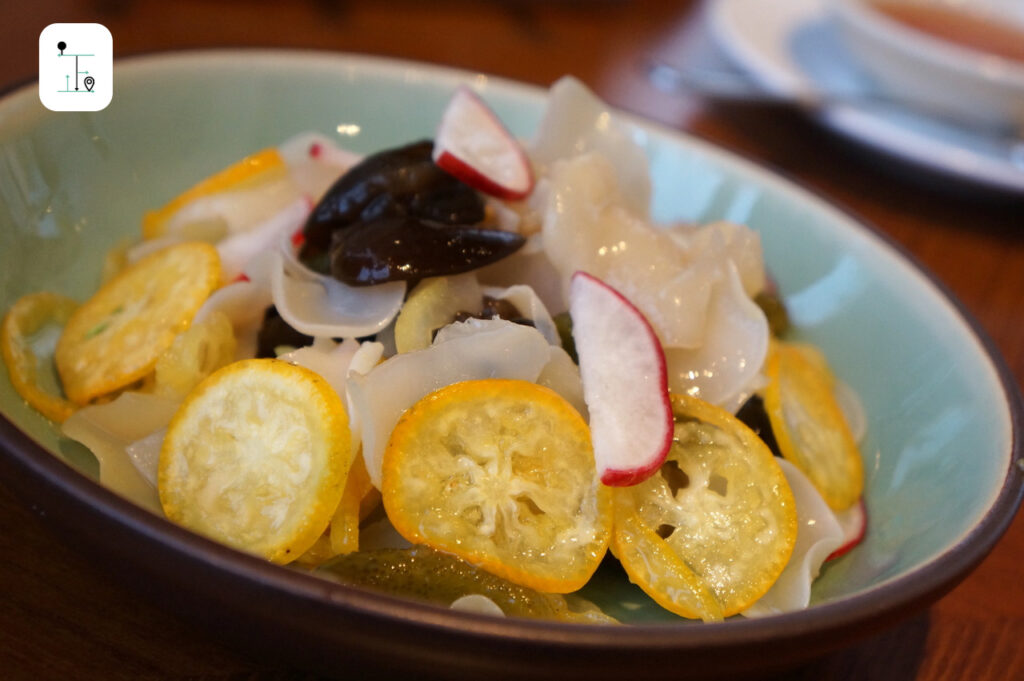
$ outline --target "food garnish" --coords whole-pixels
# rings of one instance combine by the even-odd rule
[[[459,86],[442,115],[435,139],[433,159],[437,166],[478,190],[503,199],[520,200],[529,195],[534,185],[534,177],[530,163],[523,149],[489,107],[467,86]]]
[[[584,395],[587,405],[598,473],[603,484],[611,486],[631,486],[651,476],[663,463],[672,444],[673,432],[673,415],[669,397],[664,354],[657,336],[641,312],[620,293],[595,277],[578,271],[572,279],[569,297],[569,309],[573,322],[572,333],[579,363]]]

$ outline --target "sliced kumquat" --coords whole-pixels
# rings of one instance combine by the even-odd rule
[[[407,410],[395,428],[384,453],[382,492],[384,507],[395,529],[410,542],[446,551],[513,582],[545,592],[569,593],[585,585],[606,551],[611,525],[610,493],[597,479],[589,430],[579,413],[560,396],[544,387],[526,381],[489,379],[456,383],[432,393]]]
[[[216,370],[234,361],[238,345],[232,324],[223,312],[215,311],[202,321],[194,324],[176,337],[169,348],[159,357],[155,366],[153,393],[171,398],[184,399],[198,383]]]
[[[774,346],[765,367],[769,382],[764,392],[764,402],[780,452],[809,478],[833,510],[843,511],[857,502],[863,490],[863,464],[859,450],[834,393],[836,381],[821,353],[809,351],[806,347],[780,343]]]
[[[230,190],[238,190],[283,177],[288,171],[283,159],[276,149],[268,148],[246,157],[230,166],[208,177],[176,197],[159,209],[147,212],[143,218],[142,226],[143,238],[152,239],[163,235],[170,220],[179,210],[196,199]]]
[[[59,386],[49,390],[44,384],[43,376],[52,372],[52,352],[38,347],[33,338],[48,326],[63,327],[78,307],[78,303],[71,299],[51,292],[40,292],[27,295],[19,299],[7,312],[0,327],[0,349],[14,389],[28,404],[53,421],[62,422],[78,408],[59,394]]]
[[[685,394],[671,396],[675,423],[674,441],[667,458],[657,474],[637,485],[617,491],[612,549],[633,581],[665,608],[684,617],[717,620],[742,611],[769,590],[787,564],[796,541],[797,519],[794,499],[782,471],[765,444],[744,424],[726,411]]]
[[[160,455],[158,488],[161,504],[168,518],[203,535],[278,563],[289,563],[306,553],[325,532],[341,499],[351,461],[351,436],[344,404],[330,385],[314,372],[279,360],[257,359],[233,363],[209,376],[190,394],[169,425]]]
[[[70,317],[57,345],[55,357],[65,393],[75,403],[82,404],[130,385],[152,372],[160,356],[171,346],[178,334],[186,330],[199,308],[218,284],[221,276],[219,258],[215,248],[205,243],[185,242],[156,251],[123,271],[105,284]]]

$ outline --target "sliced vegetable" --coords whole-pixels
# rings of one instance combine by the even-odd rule
[[[751,606],[741,613],[746,616],[754,617],[798,610],[809,606],[812,582],[819,574],[822,564],[828,560],[843,540],[843,532],[835,515],[821,497],[814,486],[800,470],[784,459],[777,459],[795,498],[797,512],[798,532],[792,555],[784,570],[771,588]]]
[[[617,291],[598,279],[583,272],[577,272],[573,277],[569,296],[575,346],[579,359],[584,396],[589,412],[589,420],[598,472],[603,484],[614,486],[629,486],[646,479],[662,465],[672,443],[673,431],[673,414],[669,399],[664,352],[654,331],[641,312]]]
[[[493,575],[454,556],[421,546],[408,549],[385,549],[348,555],[332,561],[317,572],[346,584],[371,588],[392,595],[418,599],[446,606],[468,595],[485,596],[507,616],[526,616],[580,623],[614,623],[613,619],[603,614],[595,607],[576,607],[563,596],[539,592]]]
[[[180,402],[146,393],[126,391],[108,403],[83,407],[70,416],[62,425],[62,433],[67,437],[83,444],[95,455],[99,463],[100,481],[103,486],[158,514],[162,512],[153,480],[156,476],[156,468],[144,469],[131,456],[128,450],[133,444],[166,427],[179,406]]]
[[[866,505],[862,497],[858,502],[847,509],[835,514],[843,533],[843,543],[827,557],[828,562],[844,556],[863,541],[867,533],[868,518]]]
[[[534,180],[530,163],[523,149],[482,99],[466,86],[460,86],[455,92],[443,113],[436,135],[432,158],[438,166],[479,191],[509,200],[524,199],[533,188]]]
[[[372,335],[390,324],[401,308],[405,296],[406,282],[398,281],[372,287],[351,287],[333,278],[315,273],[287,254],[278,253],[272,271],[271,286],[274,305],[282,318],[295,330],[312,337],[341,338],[358,338]]]

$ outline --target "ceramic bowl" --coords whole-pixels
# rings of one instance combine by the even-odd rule
[[[844,44],[855,59],[874,79],[885,95],[911,104],[941,117],[994,128],[1024,128],[1024,60],[1013,59],[972,48],[928,32],[912,28],[878,10],[874,0],[829,0],[830,12],[840,28]],[[969,3],[955,3],[948,0],[887,0],[891,4],[927,10],[931,8],[947,9],[1018,32],[1024,45],[1024,8],[1014,0],[981,0]]]
[[[708,625],[683,621],[660,610],[612,566],[604,566],[586,594],[627,626],[583,626],[467,614],[348,588],[230,550],[152,515],[97,485],[93,459],[23,403],[0,373],[0,476],[57,529],[151,598],[203,624],[212,636],[256,650],[285,650],[295,664],[338,673],[368,669],[458,678],[632,678],[637,669],[701,679],[795,663],[848,643],[924,606],[965,576],[997,542],[1018,507],[1022,494],[1020,397],[1012,377],[978,327],[939,284],[883,236],[813,195],[749,162],[668,129],[623,115],[651,160],[656,216],[697,221],[725,218],[749,224],[762,234],[766,257],[803,337],[822,346],[840,376],[861,395],[870,425],[863,447],[870,525],[865,543],[829,567],[814,588],[811,608],[783,615]],[[141,213],[237,158],[305,130],[317,130],[362,153],[432,134],[447,98],[459,82],[474,86],[518,136],[530,135],[543,110],[545,91],[473,73],[347,55],[261,51],[181,53],[131,59],[116,64],[113,103],[98,113],[52,113],[40,106],[34,85],[0,99],[0,310],[24,294],[46,288],[82,299],[95,289],[104,253],[128,235],[137,235]]]

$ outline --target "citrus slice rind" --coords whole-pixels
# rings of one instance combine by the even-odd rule
[[[611,523],[610,494],[597,479],[588,428],[579,413],[553,391],[526,381],[488,379],[455,383],[426,396],[407,411],[395,427],[384,454],[382,494],[385,509],[396,530],[409,541],[451,553],[508,580],[540,591],[566,593],[584,586],[606,552]]]
[[[195,323],[175,338],[171,345],[158,359],[154,368],[153,392],[158,395],[181,400],[204,378],[234,360],[238,344],[231,321],[222,311],[214,310],[201,321]]]
[[[797,534],[797,517],[793,497],[782,471],[765,444],[748,428],[728,412],[688,395],[671,395],[676,424],[674,442],[666,460],[657,474],[636,486],[623,490],[615,505],[615,531],[613,546],[630,578],[662,606],[683,616],[713,620],[739,613],[770,589],[790,558]],[[714,597],[715,605],[709,604],[707,591]]]
[[[233,363],[209,376],[189,395],[170,424],[160,455],[158,486],[161,504],[168,519],[224,544],[267,558],[274,563],[287,563],[301,556],[321,537],[340,501],[352,456],[347,414],[340,398],[324,380],[312,371],[273,359],[255,359]]]
[[[51,358],[36,351],[31,338],[49,324],[64,326],[78,307],[78,303],[70,298],[49,292],[40,292],[27,295],[19,299],[7,312],[0,327],[0,350],[14,389],[28,404],[53,421],[62,422],[78,408],[54,390],[47,390],[44,386],[40,373],[44,368],[40,365]]]
[[[176,213],[194,200],[229,190],[239,190],[272,180],[287,173],[287,168],[283,159],[276,149],[268,148],[246,157],[206,178],[176,197],[160,208],[146,213],[142,222],[143,239],[153,239],[161,236],[166,232],[167,226]]]
[[[723,619],[721,606],[705,582],[675,553],[669,545],[641,520],[636,511],[636,506],[630,488],[615,490],[614,530],[611,542],[611,550],[626,569],[631,581],[639,586],[660,606],[683,617],[708,621],[718,621]]]
[[[116,391],[144,377],[152,371],[158,359],[171,345],[178,334],[187,329],[201,305],[220,282],[220,264],[215,248],[205,243],[189,242],[162,249],[142,259],[106,283],[70,317],[57,345],[55,357],[64,390],[71,401],[84,404],[99,396]]]
[[[863,463],[856,442],[833,392],[835,381],[822,355],[808,350],[805,346],[777,343],[768,359],[766,370],[769,382],[764,391],[765,408],[782,455],[800,469],[812,482],[832,509],[838,511],[845,510],[857,502],[863,491]]]

